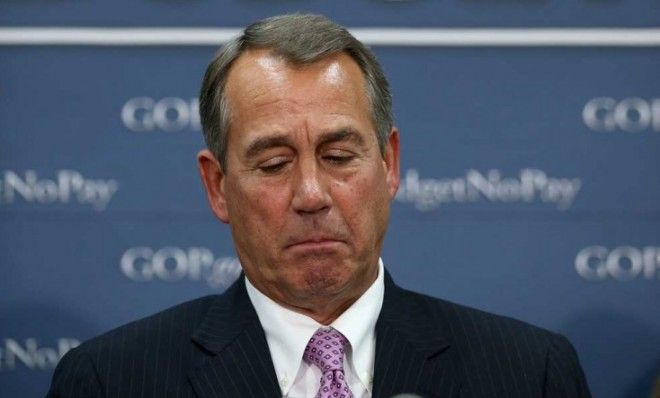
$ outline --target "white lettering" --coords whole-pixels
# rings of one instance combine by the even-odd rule
[[[614,119],[623,131],[634,132],[641,131],[647,129],[651,124],[651,108],[649,102],[639,98],[629,98],[621,101],[616,107],[614,111]]]
[[[18,364],[21,364],[29,369],[38,370],[54,369],[59,361],[70,349],[74,348],[80,344],[78,340],[70,338],[61,338],[57,340],[56,348],[48,347],[39,347],[38,342],[35,338],[28,338],[21,342],[14,339],[8,338],[4,340],[4,346],[0,348],[0,370],[14,370]]]
[[[480,200],[509,203],[516,202],[531,202],[536,200],[555,204],[559,210],[567,210],[573,203],[581,187],[581,179],[552,178],[548,177],[545,172],[535,169],[522,169],[517,178],[509,177],[503,179],[501,171],[493,169],[485,173],[475,170],[467,170],[465,177],[446,179],[420,179],[418,171],[410,168],[406,173],[395,199],[400,202],[413,203],[418,210],[429,211],[448,203],[459,203],[476,202]]]
[[[630,281],[636,279],[643,278],[649,280],[656,279],[656,275],[660,275],[657,271],[660,266],[660,247],[646,247],[642,249],[629,246],[621,246],[610,250],[603,246],[590,246],[579,251],[575,260],[575,267],[578,274],[586,280],[595,281],[605,280],[609,277],[619,281]]]
[[[239,259],[232,257],[215,257],[209,249],[201,247],[192,247],[187,250],[175,247],[166,247],[156,250],[149,247],[135,247],[127,250],[120,259],[120,268],[123,274],[133,281],[150,281],[156,279],[169,282],[185,279],[196,281],[204,280],[212,288],[225,287],[235,280],[241,269]]]
[[[201,126],[199,114],[199,103],[197,98],[193,98],[186,100],[176,97],[166,97],[158,100],[148,97],[136,97],[127,101],[122,108],[121,113],[121,118],[124,125],[132,131],[139,132],[147,132],[157,130],[169,132],[181,131],[186,129],[195,130],[201,130]]]
[[[6,170],[3,174],[3,178],[0,182],[0,203],[13,204],[18,196],[27,203],[46,204],[59,203],[66,204],[74,201],[84,205],[88,205],[99,212],[105,210],[119,187],[117,180],[97,180],[84,178],[81,173],[71,170],[59,170],[54,179],[39,179],[35,170],[27,170],[22,177],[14,171]]]
[[[120,261],[120,266],[123,273],[132,280],[144,281],[153,279],[153,271],[148,260],[153,256],[153,249],[146,247],[136,247],[128,250],[124,253]]]
[[[627,246],[614,248],[608,256],[606,266],[611,276],[618,280],[632,280],[638,275],[639,275],[643,268],[641,252],[635,248]]]
[[[646,247],[643,251],[644,277],[649,280],[654,278],[657,272],[660,278],[660,272],[657,271],[660,267],[660,247]]]
[[[628,98],[618,101],[613,98],[607,97],[599,97],[591,100],[586,103],[582,113],[583,121],[591,130],[599,132],[612,132],[618,129],[625,132],[638,132],[649,130],[660,132],[660,99],[656,98],[649,100],[638,98]]]
[[[607,270],[604,266],[604,262],[608,252],[607,248],[600,246],[592,246],[581,250],[576,257],[575,264],[577,272],[584,278],[588,280],[601,280],[607,278]]]
[[[173,281],[181,279],[186,274],[189,267],[197,264],[188,264],[188,259],[186,253],[181,249],[173,247],[166,247],[157,251],[152,258],[152,268],[156,276],[163,280],[168,280]],[[171,266],[167,266],[169,262]],[[196,273],[194,269],[192,273]]]

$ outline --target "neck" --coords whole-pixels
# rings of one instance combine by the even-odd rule
[[[323,325],[329,325],[332,323],[352,305],[360,296],[358,296],[337,304],[327,302],[319,303],[313,307],[308,305],[304,307],[288,306],[286,304],[280,303],[282,305],[292,310],[308,316],[317,322]]]
[[[362,282],[358,284],[346,286],[338,291],[322,293],[317,290],[308,295],[292,297],[280,289],[269,289],[265,286],[259,284],[255,284],[252,279],[248,278],[251,284],[264,295],[283,307],[310,317],[322,325],[330,325],[352,305],[365,293],[378,277],[379,267],[375,267],[368,271],[367,277],[363,278],[354,278]]]

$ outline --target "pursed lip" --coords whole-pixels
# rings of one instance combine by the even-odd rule
[[[299,240],[295,240],[291,243],[286,246],[286,248],[329,248],[338,244],[344,243],[344,241],[333,237],[320,236],[318,237],[307,237]]]

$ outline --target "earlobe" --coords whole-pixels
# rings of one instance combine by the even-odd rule
[[[209,149],[204,149],[199,152],[197,156],[198,167],[201,179],[206,191],[207,198],[210,206],[214,214],[224,223],[229,223],[229,217],[227,209],[227,205],[224,186],[225,180],[225,176],[219,162]]]
[[[400,179],[400,159],[399,136],[398,130],[394,127],[393,127],[386,146],[384,156],[384,161],[386,169],[386,180],[391,199],[393,199],[399,187]]]

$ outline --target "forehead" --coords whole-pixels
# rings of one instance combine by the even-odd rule
[[[335,114],[371,120],[371,108],[366,92],[366,83],[362,71],[355,61],[347,53],[339,53],[322,58],[312,63],[294,64],[266,49],[249,49],[234,62],[229,72],[225,88],[225,92],[231,116],[230,130],[234,130],[236,123],[256,122],[260,117],[272,116],[282,118],[302,112],[315,112],[330,115]]]
[[[362,89],[366,88],[365,81],[360,68],[353,58],[344,52],[329,55],[312,62],[304,63],[298,63],[290,61],[284,57],[274,53],[269,49],[248,49],[235,60],[230,68],[227,79],[226,88],[227,92],[254,87],[245,87],[245,83],[251,86],[262,86],[275,85],[279,83],[291,83],[291,79],[301,83],[324,83],[330,86],[344,83],[353,84]]]

